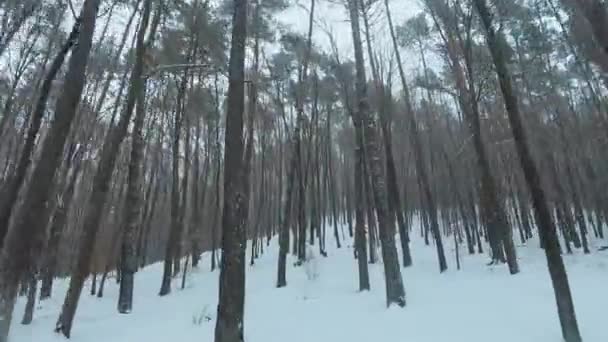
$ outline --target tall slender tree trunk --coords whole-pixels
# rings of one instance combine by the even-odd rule
[[[578,327],[567,275],[560,253],[558,240],[555,228],[541,183],[540,175],[533,159],[528,143],[526,134],[519,111],[517,98],[511,83],[511,77],[504,58],[503,48],[504,40],[499,40],[493,27],[490,13],[485,0],[474,0],[474,4],[479,14],[485,30],[486,40],[490,50],[498,78],[516,147],[525,178],[531,193],[539,230],[544,242],[549,271],[554,289],[563,336],[566,342],[578,342],[582,341]]]
[[[294,181],[297,164],[297,161],[294,154],[290,159],[290,164],[288,168],[287,180],[286,199],[284,210],[283,219],[279,228],[279,255],[278,260],[277,283],[278,288],[284,287],[287,285],[286,276],[286,261],[289,250],[290,234],[290,230],[289,226],[291,222],[292,205],[294,186]],[[299,129],[298,132],[294,131],[294,140],[296,132],[299,133]],[[295,147],[295,142],[293,144]]]
[[[61,68],[68,53],[76,43],[81,29],[81,22],[77,21],[73,26],[71,33],[59,52],[52,62],[39,91],[40,94],[38,98],[31,117],[31,121],[26,139],[19,161],[12,177],[10,177],[2,192],[3,199],[0,202],[0,250],[2,247],[3,241],[8,231],[10,218],[17,201],[17,197],[25,181],[27,170],[33,158],[32,154],[35,147],[35,142],[45,113],[52,84]]]
[[[126,135],[137,97],[138,90],[142,88],[143,62],[144,56],[143,41],[145,34],[145,29],[141,25],[137,35],[137,46],[135,56],[135,62],[130,77],[130,82],[126,101],[122,115],[116,127],[111,128],[106,135],[101,151],[101,157],[93,181],[93,186],[86,207],[82,232],[78,249],[78,261],[71,278],[70,283],[55,330],[69,338],[81,292],[91,264],[96,236],[101,224],[102,210],[107,201],[111,179],[116,161],[120,151],[120,146]]]
[[[380,79],[379,72],[374,61],[375,57],[372,50],[370,30],[367,15],[367,11],[365,8],[362,12],[368,51],[368,57],[372,72],[376,93],[378,99],[379,115],[385,154],[388,197],[388,205],[390,213],[389,217],[394,216],[397,222],[402,253],[404,267],[411,266],[412,260],[409,245],[409,236],[401,207],[401,203],[393,154],[391,129],[390,125],[391,119],[390,105],[387,103],[385,86]],[[360,2],[362,9],[365,5],[362,0]]]
[[[171,291],[171,278],[179,272],[179,250],[178,245],[181,243],[182,229],[180,222],[180,211],[179,150],[182,122],[182,103],[187,83],[187,75],[185,70],[179,85],[177,105],[175,111],[173,135],[172,156],[172,163],[171,212],[171,224],[169,237],[166,243],[163,274],[159,295],[162,296],[168,295]]]
[[[62,92],[57,101],[54,118],[49,132],[44,142],[41,157],[32,173],[32,180],[12,229],[8,231],[0,259],[0,342],[7,342],[8,335],[18,284],[25,272],[33,265],[32,251],[41,246],[42,237],[47,223],[38,219],[46,207],[46,203],[51,192],[54,174],[60,163],[62,153],[85,83],[85,73],[88,59],[91,48],[97,13],[100,0],[87,0],[83,5],[81,14],[77,20],[80,32],[76,47],[70,58]]]
[[[196,120],[194,149],[194,156],[193,177],[194,183],[192,191],[193,207],[192,225],[190,237],[191,243],[192,268],[198,267],[201,252],[200,241],[200,235],[202,219],[202,213],[204,206],[205,199],[204,198],[205,189],[203,189],[203,197],[201,201],[199,190],[201,186],[206,187],[207,173],[205,169],[204,172],[203,180],[200,179],[200,152],[201,148],[200,144],[201,126],[201,119],[199,116]],[[205,160],[205,165],[208,165],[208,158],[209,154],[207,152]],[[210,147],[206,146],[206,150]]]
[[[247,139],[243,159],[243,186],[244,196],[247,200],[243,204],[241,208],[243,212],[239,214],[247,221],[245,229],[245,235],[248,231],[252,231],[251,227],[251,223],[249,219],[250,215],[250,207],[252,203],[251,196],[252,190],[251,179],[253,171],[254,144],[255,140],[254,122],[257,114],[258,98],[258,86],[259,56],[259,39],[258,31],[256,26],[259,22],[260,12],[260,5],[257,0],[253,0],[254,3],[252,32],[251,34],[254,38],[253,52],[254,56],[253,69],[251,82],[249,85],[249,101],[247,123]],[[257,232],[254,228],[252,239],[252,254],[251,263],[253,266],[257,237]],[[262,209],[258,207],[258,212]]]
[[[430,220],[430,227],[436,242],[439,266],[440,272],[447,270],[447,264],[441,234],[438,223],[437,216],[437,207],[435,199],[431,189],[427,173],[420,139],[414,111],[411,102],[409,91],[404,72],[398,45],[390,11],[388,0],[385,0],[385,5],[393,47],[404,94],[404,99],[406,104],[407,118],[409,129],[410,142],[414,149],[414,154],[417,173],[419,178],[424,199],[428,208],[427,213]]]
[[[132,308],[134,280],[134,275],[138,268],[137,257],[137,232],[141,218],[140,214],[143,200],[141,194],[141,181],[143,177],[142,168],[145,144],[143,133],[143,129],[145,117],[145,94],[146,82],[140,74],[140,79],[136,81],[138,86],[136,90],[137,104],[132,133],[130,160],[128,168],[128,174],[125,205],[123,209],[123,236],[120,261],[121,275],[118,303],[118,309],[119,313],[127,314],[131,312]],[[152,0],[144,0],[141,23],[136,49],[141,50],[145,49],[143,36],[147,29],[150,18]]]
[[[369,261],[371,264],[375,264],[378,258],[377,253],[377,228],[376,226],[377,220],[374,214],[374,204],[369,173],[369,167],[366,160],[367,151],[366,150],[365,140],[363,139],[362,151],[364,160],[362,172],[362,178],[364,191],[365,207],[365,212],[367,219],[367,230],[369,233],[368,246],[369,244]],[[360,120],[356,113],[354,115],[356,120]],[[358,121],[358,123],[363,130],[362,123]]]
[[[353,116],[352,118],[355,128],[355,133],[356,137],[354,154],[355,160],[354,174],[355,200],[355,250],[357,258],[359,277],[359,291],[370,290],[370,283],[367,256],[366,225],[365,227],[365,209],[364,186],[363,182],[365,162],[364,151],[364,143],[363,130],[359,119]],[[350,216],[350,212],[346,213]]]
[[[38,284],[37,272],[31,272],[28,277],[27,286],[27,300],[24,313],[21,324],[26,325],[32,324],[34,310],[36,299],[37,286]]]
[[[283,225],[280,229],[279,244],[278,274],[277,287],[282,287],[286,286],[286,259],[289,247],[289,226],[291,222],[294,190],[295,182],[298,181],[298,221],[299,233],[294,242],[299,241],[298,258],[299,262],[303,262],[305,255],[305,243],[306,245],[304,214],[305,200],[304,177],[304,167],[302,159],[301,135],[301,131],[304,124],[304,99],[303,88],[307,78],[308,64],[312,47],[312,34],[315,4],[315,0],[311,0],[311,6],[308,21],[308,30],[306,50],[303,62],[298,73],[298,83],[296,93],[296,107],[297,117],[292,139],[293,145],[293,154],[288,171],[287,182],[287,196],[283,221]]]
[[[51,295],[54,275],[55,276],[58,258],[58,250],[61,237],[67,223],[67,216],[73,201],[76,181],[80,173],[80,169],[81,161],[77,161],[67,183],[67,187],[62,192],[50,221],[50,231],[46,247],[46,250],[41,269],[41,281],[40,300],[48,299]]]
[[[184,107],[183,119],[186,133],[184,139],[184,161],[183,174],[181,186],[181,196],[179,210],[178,223],[180,228],[180,232],[176,247],[174,258],[174,263],[173,276],[177,277],[180,271],[180,262],[184,252],[184,248],[185,238],[188,233],[188,225],[186,219],[186,212],[188,205],[188,190],[190,174],[191,145],[190,141],[191,139],[190,121]]]
[[[336,241],[337,246],[339,249],[341,244],[338,234],[338,213],[336,201],[336,194],[337,190],[335,186],[335,181],[333,163],[333,149],[331,129],[332,127],[331,114],[332,109],[330,106],[327,111],[327,138],[325,154],[326,154],[326,180],[330,201],[334,230],[334,234]],[[349,231],[352,237],[352,227]]]
[[[386,178],[382,170],[377,124],[369,109],[364,63],[359,24],[359,8],[357,0],[349,0],[349,9],[353,44],[355,52],[356,74],[356,90],[358,103],[357,115],[363,127],[364,136],[367,149],[366,161],[370,168],[370,173],[374,198],[379,225],[380,239],[382,250],[386,287],[386,294],[387,306],[395,304],[401,307],[405,306],[405,293],[399,265],[397,250],[395,244],[395,233],[394,218],[390,216],[387,200]]]
[[[219,291],[219,300],[215,332],[215,342],[244,342],[245,260],[245,250],[246,242],[245,219],[242,208],[247,200],[243,182],[243,154],[244,150],[243,135],[244,90],[245,74],[244,70],[245,58],[245,48],[247,32],[247,0],[235,0],[234,5],[232,37],[229,66],[229,82],[227,100],[228,104],[226,121],[224,171],[224,202],[222,222],[222,252]]]
[[[221,147],[219,137],[220,122],[219,99],[218,80],[218,76],[216,72],[214,85],[215,95],[215,107],[217,116],[215,120],[215,160],[216,165],[215,174],[215,210],[213,220],[211,235],[211,271],[214,271],[216,267],[216,251],[218,219],[220,210],[220,195],[221,197],[220,189],[221,157]]]

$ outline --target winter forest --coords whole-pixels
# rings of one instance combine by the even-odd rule
[[[391,341],[434,342],[605,342],[608,272],[608,59],[608,4],[603,0],[0,0],[0,342],[202,341],[229,342]]]

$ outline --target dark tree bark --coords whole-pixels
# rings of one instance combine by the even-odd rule
[[[370,283],[367,259],[367,243],[366,238],[364,194],[363,178],[364,172],[363,172],[365,161],[363,150],[364,150],[364,143],[363,130],[359,119],[355,117],[351,117],[355,126],[355,132],[356,136],[354,156],[355,156],[354,178],[355,196],[355,250],[357,258],[359,277],[359,291],[370,290]],[[350,215],[350,212],[346,214]]]
[[[374,202],[369,173],[369,167],[366,161],[363,165],[362,173],[365,204],[365,212],[367,220],[367,230],[369,234],[368,244],[369,248],[369,263],[375,264],[378,258],[377,253],[377,220],[374,214]],[[362,151],[364,160],[366,160],[367,152],[365,142],[363,139]],[[361,120],[354,112],[355,120]],[[362,123],[358,121],[358,123],[363,130]]]
[[[67,185],[59,197],[58,202],[50,221],[50,231],[46,247],[45,256],[42,262],[41,271],[41,282],[40,299],[43,300],[51,296],[53,281],[56,271],[58,259],[58,251],[61,238],[67,224],[68,214],[73,201],[76,184],[83,161],[77,160],[72,172],[68,177]]]
[[[171,224],[169,236],[166,246],[163,276],[159,295],[163,296],[171,293],[171,278],[175,276],[179,273],[180,266],[179,262],[181,257],[181,248],[183,229],[181,218],[180,177],[179,166],[180,139],[184,119],[185,111],[183,105],[187,84],[187,73],[184,71],[178,88],[177,101],[174,119],[172,151],[172,170],[171,215]],[[185,179],[187,176],[187,161],[185,161],[183,173]],[[186,192],[185,188],[181,189]]]
[[[326,179],[330,200],[334,231],[334,235],[336,240],[337,248],[341,247],[340,239],[338,233],[338,211],[336,201],[336,194],[337,190],[335,186],[335,180],[333,162],[333,149],[331,129],[332,128],[331,111],[334,109],[330,107],[327,111],[327,128],[326,157]],[[352,238],[352,227],[349,226],[349,233]]]
[[[380,79],[379,72],[376,66],[375,57],[372,50],[371,43],[370,29],[364,2],[360,1],[361,6],[364,10],[362,11],[368,50],[368,57],[372,72],[376,93],[378,100],[379,115],[385,154],[388,197],[389,218],[394,216],[397,222],[402,253],[404,267],[411,266],[412,260],[409,245],[409,236],[405,221],[401,207],[401,202],[397,180],[396,169],[393,154],[391,124],[391,116],[392,114],[389,102],[386,97],[386,91],[385,86]]]
[[[294,190],[296,190],[298,195],[298,220],[297,224],[298,228],[298,235],[294,237],[294,243],[297,248],[298,262],[303,262],[305,255],[305,247],[306,243],[304,215],[305,201],[304,176],[304,167],[302,157],[301,136],[304,123],[304,100],[303,87],[307,79],[308,65],[312,44],[312,33],[314,14],[315,0],[311,0],[311,6],[308,21],[308,30],[306,50],[303,62],[298,71],[298,83],[296,86],[296,121],[292,138],[292,147],[293,151],[288,171],[287,180],[287,194],[282,227],[280,227],[279,238],[279,248],[278,271],[277,287],[282,287],[286,286],[286,259],[289,247],[289,233],[292,215]],[[284,109],[281,102],[282,115],[285,117]],[[296,185],[296,180],[298,188],[294,189]]]
[[[387,306],[395,304],[401,307],[405,306],[405,293],[399,265],[397,250],[395,244],[395,232],[394,219],[390,215],[387,200],[386,178],[382,170],[377,123],[369,109],[364,63],[359,24],[359,8],[357,0],[350,0],[348,4],[350,16],[353,44],[355,53],[356,73],[356,88],[358,104],[357,115],[363,128],[365,143],[367,148],[366,161],[370,168],[370,173],[372,184],[372,190],[377,213],[385,276]]]
[[[163,273],[161,287],[159,294],[161,296],[168,295],[171,291],[171,277],[179,274],[179,261],[181,257],[181,250],[180,246],[182,237],[183,229],[182,223],[180,219],[181,215],[180,203],[179,160],[180,139],[183,121],[183,115],[185,115],[182,103],[184,99],[187,83],[187,74],[185,70],[180,82],[177,97],[177,103],[175,112],[173,134],[172,157],[172,181],[171,204],[171,224],[169,236],[166,244]],[[184,163],[184,178],[187,173],[186,163]],[[188,55],[192,56],[191,51]],[[190,48],[192,50],[192,41]],[[183,191],[187,193],[184,187]]]
[[[199,194],[199,190],[201,186],[200,171],[200,152],[201,148],[200,144],[201,126],[201,118],[196,118],[195,139],[195,144],[193,174],[194,183],[192,191],[193,207],[192,225],[190,237],[191,243],[192,268],[198,267],[201,252],[200,243],[200,235],[202,219],[202,213],[205,201],[205,189],[203,189],[202,200]],[[207,171],[204,170],[202,185],[206,187]],[[205,165],[208,165],[208,153],[205,161]],[[206,149],[210,148],[206,145]]]
[[[140,48],[136,49],[134,66],[131,71],[129,88],[123,113],[118,124],[107,133],[101,150],[101,157],[93,181],[93,186],[86,205],[83,227],[83,231],[80,238],[77,264],[70,280],[70,284],[55,330],[62,333],[65,337],[70,337],[73,321],[84,282],[89,272],[96,236],[101,224],[102,210],[107,201],[110,186],[110,182],[122,142],[126,136],[137,98],[138,90],[142,88],[143,62],[144,56],[143,41],[145,34],[145,29],[140,28],[137,35],[137,43]]]
[[[440,20],[446,28],[440,33],[445,45],[451,70],[454,76],[458,93],[457,99],[472,138],[477,163],[477,167],[480,177],[480,209],[486,224],[492,255],[492,262],[507,262],[511,275],[519,272],[511,230],[505,209],[500,200],[497,183],[491,168],[486,146],[482,137],[478,93],[475,86],[475,81],[473,76],[472,45],[470,33],[466,33],[468,38],[464,39],[457,24],[457,14],[450,15],[456,8],[450,8],[448,4],[442,0],[427,1],[432,12],[437,28]],[[461,63],[458,49],[464,50],[464,60],[466,67],[466,79]],[[470,25],[466,28],[470,30]]]
[[[2,192],[2,198],[0,209],[0,249],[2,248],[3,242],[7,232],[10,218],[16,203],[19,192],[25,181],[27,170],[32,160],[32,156],[35,146],[35,142],[45,113],[52,84],[61,68],[68,53],[76,43],[80,32],[81,23],[78,20],[73,27],[71,33],[59,52],[54,59],[51,64],[39,91],[40,94],[38,98],[31,117],[31,121],[26,140],[16,169],[13,176],[9,179]]]
[[[216,72],[214,85],[215,95],[215,107],[216,111],[215,128],[215,141],[214,145],[215,163],[215,178],[214,182],[215,186],[215,211],[213,214],[213,221],[211,231],[211,271],[214,271],[216,267],[216,258],[217,230],[220,207],[220,202],[221,190],[220,186],[221,164],[221,146],[219,136],[220,120],[218,80],[218,76]]]
[[[286,275],[286,261],[289,250],[290,234],[290,230],[289,226],[291,223],[292,205],[294,186],[294,181],[297,165],[297,160],[294,154],[291,158],[287,176],[286,200],[284,210],[283,219],[279,228],[279,249],[277,281],[277,287],[279,288],[287,286]],[[295,134],[299,134],[298,124],[295,131],[293,139],[295,139]],[[293,143],[294,147],[296,145],[294,141]]]
[[[146,83],[140,74],[140,78],[137,82],[138,89],[136,89],[137,105],[132,134],[130,161],[128,168],[128,174],[125,205],[123,209],[123,236],[120,259],[121,275],[118,303],[118,311],[123,314],[130,313],[132,309],[134,279],[134,275],[138,268],[137,257],[137,231],[139,226],[140,216],[143,201],[141,197],[141,182],[143,177],[142,168],[145,144],[143,133],[143,129],[145,117],[145,93]],[[144,36],[150,20],[152,0],[144,0],[140,30],[138,34],[136,50],[145,50]]]
[[[250,231],[251,223],[249,219],[250,213],[252,187],[251,180],[253,170],[254,147],[255,137],[254,124],[257,113],[258,99],[258,84],[259,56],[259,35],[256,25],[259,21],[260,11],[260,4],[254,0],[254,5],[252,22],[253,22],[251,34],[254,38],[253,50],[254,58],[251,82],[248,87],[249,93],[249,103],[247,117],[247,140],[244,148],[243,163],[243,195],[247,200],[243,202],[240,215],[247,221],[245,232]],[[254,265],[254,256],[256,248],[257,232],[252,237],[252,252],[251,265]]]
[[[32,324],[34,310],[36,299],[37,285],[38,285],[36,272],[31,272],[28,277],[27,286],[27,300],[25,309],[21,324],[26,325]]]
[[[393,47],[404,94],[404,99],[406,104],[407,118],[409,129],[410,142],[414,149],[415,164],[425,202],[428,207],[427,214],[430,221],[430,227],[436,242],[440,272],[447,270],[447,264],[441,235],[437,219],[437,205],[431,189],[427,173],[417,124],[410,97],[409,91],[402,64],[401,58],[388,3],[388,0],[385,0],[385,3]]]
[[[559,249],[559,244],[554,223],[552,219],[538,170],[533,159],[528,143],[518,106],[518,102],[511,81],[511,76],[507,67],[501,42],[505,45],[505,40],[499,40],[497,33],[493,27],[490,13],[485,0],[475,0],[474,4],[479,14],[485,30],[486,40],[491,53],[502,93],[517,151],[527,184],[530,190],[540,234],[543,238],[549,271],[554,289],[563,336],[567,342],[578,342],[582,341],[578,327],[567,275]]]
[[[244,150],[243,135],[244,90],[245,75],[244,70],[246,37],[247,33],[247,0],[235,0],[233,17],[232,42],[230,53],[229,70],[228,104],[226,121],[224,169],[224,202],[222,222],[222,246],[223,254],[221,260],[219,299],[215,332],[215,342],[244,342],[244,324],[245,268],[245,248],[246,244],[245,219],[242,208],[247,200],[243,182],[243,154]]]
[[[137,83],[137,105],[132,134],[131,151],[129,164],[125,205],[123,209],[123,236],[120,261],[121,273],[121,279],[119,291],[118,306],[119,313],[127,314],[131,312],[132,308],[134,280],[134,275],[138,268],[137,257],[137,233],[142,205],[141,190],[143,155],[145,144],[143,134],[143,128],[145,116],[145,90],[146,84],[144,79],[139,79]],[[145,49],[143,37],[149,23],[152,0],[144,0],[144,6],[142,12],[142,19],[140,23],[140,31],[136,49]]]
[[[57,101],[55,112],[56,114],[42,149],[41,157],[33,171],[32,180],[12,229],[8,232],[0,260],[0,318],[0,342],[6,342],[18,285],[25,271],[33,265],[32,257],[41,246],[44,232],[47,222],[42,222],[38,218],[46,209],[46,203],[51,192],[54,174],[60,163],[62,152],[84,87],[86,66],[91,48],[97,13],[100,0],[87,0],[83,5],[81,14],[77,20],[80,32],[77,45],[69,60],[63,91]]]
[[[159,133],[153,151],[148,150],[149,153],[154,153],[152,160],[152,170],[150,173],[148,185],[144,197],[144,209],[140,223],[137,246],[137,255],[140,269],[146,265],[147,247],[149,240],[149,236],[152,226],[151,222],[158,200],[161,186],[158,174],[162,163],[162,159],[158,157],[162,154],[158,151],[162,138],[162,134]]]

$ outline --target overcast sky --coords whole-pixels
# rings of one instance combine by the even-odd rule
[[[352,38],[348,14],[344,6],[332,3],[327,0],[316,0],[315,16],[316,26],[313,32],[313,42],[326,51],[332,51],[327,34],[323,28],[329,29],[335,37],[341,56],[352,56]],[[296,0],[297,5],[276,16],[278,21],[298,32],[306,33],[308,29],[308,16],[310,5],[310,0]],[[384,1],[380,0],[375,11],[372,26],[374,46],[382,52],[390,53],[392,47],[384,7]],[[420,12],[420,6],[417,0],[390,0],[390,7],[394,25],[401,25],[409,18]],[[408,58],[404,58],[404,63],[409,67],[415,67],[418,62],[408,63]]]

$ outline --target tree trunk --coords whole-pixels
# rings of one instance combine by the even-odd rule
[[[23,149],[17,166],[12,177],[10,177],[2,192],[2,199],[0,209],[0,249],[2,248],[3,242],[7,232],[10,218],[16,203],[19,192],[25,182],[28,167],[31,163],[36,140],[46,109],[47,102],[49,97],[52,84],[61,68],[66,57],[69,52],[76,43],[80,33],[81,25],[81,21],[76,21],[68,38],[52,62],[39,91],[40,94],[38,98],[31,117],[31,122]]]
[[[166,243],[162,281],[159,296],[165,296],[171,292],[171,277],[179,273],[179,260],[181,256],[176,254],[180,252],[179,245],[181,243],[182,231],[182,227],[180,223],[180,205],[179,160],[179,142],[181,133],[182,121],[182,103],[187,83],[187,75],[185,70],[179,85],[177,105],[175,112],[173,136],[172,155],[172,181],[171,204],[171,224],[169,237]]]
[[[401,307],[405,306],[405,293],[399,265],[397,250],[395,244],[395,233],[394,220],[390,215],[387,200],[386,180],[382,169],[377,128],[377,122],[369,110],[364,62],[360,33],[358,4],[356,0],[349,0],[349,9],[356,67],[356,88],[358,104],[357,111],[358,120],[363,127],[364,136],[367,149],[366,160],[369,167],[372,184],[372,190],[377,213],[385,276],[387,305],[396,304]]]
[[[209,158],[209,154],[207,151],[203,169],[204,176],[201,181],[200,161],[201,141],[200,143],[201,127],[201,119],[199,116],[196,120],[194,149],[194,155],[193,178],[194,182],[192,191],[193,209],[191,224],[190,239],[191,247],[192,267],[197,268],[200,260],[201,250],[200,245],[201,235],[200,237],[203,210],[204,210]],[[199,194],[199,189],[203,185],[202,198]],[[209,145],[208,143],[204,150],[208,151]]]
[[[243,318],[244,312],[245,278],[245,248],[246,244],[245,219],[242,208],[247,200],[243,182],[243,131],[244,89],[245,75],[244,71],[245,57],[245,48],[247,32],[247,0],[234,0],[233,24],[229,66],[229,82],[227,100],[228,105],[226,121],[224,171],[224,202],[222,222],[222,251],[219,291],[219,300],[215,332],[215,342],[244,342],[244,323]]]
[[[72,172],[68,177],[67,185],[59,197],[50,222],[50,234],[48,238],[44,257],[41,268],[41,281],[40,300],[48,299],[51,295],[53,281],[56,271],[59,245],[64,231],[66,227],[69,211],[74,198],[75,186],[84,161],[76,160]]]
[[[132,134],[131,151],[129,165],[125,205],[123,209],[123,236],[120,261],[121,273],[121,279],[119,291],[118,306],[119,313],[127,314],[131,312],[132,308],[134,280],[134,275],[138,268],[137,255],[137,231],[141,217],[140,213],[142,205],[141,189],[143,156],[145,144],[143,133],[143,128],[145,117],[145,90],[146,84],[145,80],[141,79],[136,82],[139,87],[136,91],[137,105]],[[144,0],[144,4],[140,26],[140,31],[137,44],[137,49],[144,49],[143,36],[149,23],[152,0]]]
[[[215,156],[216,160],[215,181],[215,209],[212,226],[211,239],[211,271],[214,271],[216,267],[216,254],[217,232],[218,220],[220,209],[220,195],[221,197],[220,189],[221,157],[221,147],[219,138],[220,120],[219,102],[218,75],[216,72],[214,85],[215,95],[215,107],[217,116],[215,120]]]
[[[390,105],[387,100],[385,86],[381,82],[378,70],[374,61],[375,57],[372,52],[370,31],[367,15],[365,8],[362,12],[365,29],[365,32],[368,50],[368,57],[372,72],[378,102],[380,123],[385,151],[387,185],[388,195],[388,206],[390,214],[389,217],[395,216],[398,227],[403,260],[403,267],[411,266],[412,262],[409,246],[409,237],[403,214],[401,210],[401,203],[393,154],[391,128],[391,118]],[[360,1],[362,8],[365,6],[364,2]]]
[[[503,47],[500,42],[493,27],[490,13],[485,0],[475,0],[474,4],[479,14],[486,33],[486,39],[496,70],[516,147],[525,178],[531,193],[539,231],[544,240],[545,248],[544,248],[554,289],[563,336],[566,342],[578,342],[582,341],[578,327],[567,275],[560,253],[556,230],[548,207],[544,190],[541,185],[541,180],[530,150],[518,106],[518,102],[511,83],[511,77],[504,59]]]
[[[81,14],[77,22],[81,23],[77,46],[70,58],[62,92],[57,101],[54,119],[49,132],[44,142],[40,158],[32,174],[31,182],[13,227],[8,231],[0,260],[0,342],[7,342],[8,333],[18,285],[24,271],[28,269],[34,262],[31,258],[33,251],[40,247],[43,233],[47,223],[38,219],[45,209],[48,198],[51,192],[54,174],[60,163],[62,153],[80,98],[84,86],[86,67],[91,47],[96,18],[100,0],[87,0],[83,5]]]
[[[369,166],[366,161],[363,165],[362,173],[365,204],[365,212],[367,220],[367,229],[369,233],[369,239],[368,243],[369,247],[369,261],[371,264],[375,264],[378,258],[377,253],[377,220],[374,213],[374,209],[375,207],[372,192],[372,186],[370,181]],[[367,153],[365,142],[364,140],[362,152],[365,161]],[[354,113],[357,120],[361,120]],[[358,124],[363,125],[359,121]]]
[[[440,273],[448,269],[441,235],[437,219],[437,206],[430,185],[427,173],[420,139],[414,111],[411,102],[408,86],[405,77],[398,45],[388,3],[388,0],[385,0],[385,6],[387,13],[392,42],[404,94],[404,99],[406,104],[407,118],[408,124],[410,131],[410,142],[414,149],[414,154],[417,173],[419,178],[424,199],[428,208],[427,213],[430,220],[430,227],[436,242]]]
[[[107,201],[109,190],[110,181],[119,152],[120,146],[126,135],[137,97],[137,92],[141,87],[143,71],[143,59],[144,55],[143,42],[145,31],[140,28],[137,37],[137,45],[141,48],[136,49],[135,63],[131,72],[129,88],[123,114],[117,126],[110,129],[105,138],[101,151],[101,157],[93,181],[93,186],[86,205],[83,228],[78,249],[78,259],[76,267],[70,279],[70,284],[55,330],[62,333],[65,337],[70,337],[73,321],[84,282],[89,272],[96,236],[101,224],[102,209]]]
[[[37,286],[38,284],[37,279],[36,272],[31,272],[28,277],[27,288],[28,293],[27,294],[27,300],[26,304],[23,318],[20,324],[27,325],[31,324],[33,317],[34,307],[35,309]]]
[[[364,189],[363,180],[365,163],[364,152],[364,143],[363,130],[359,119],[353,116],[352,118],[355,128],[356,137],[354,154],[355,158],[354,176],[355,196],[355,250],[357,258],[359,277],[359,291],[370,290],[370,283],[367,259],[366,231],[365,220]]]

